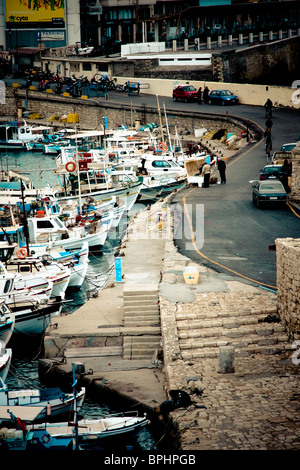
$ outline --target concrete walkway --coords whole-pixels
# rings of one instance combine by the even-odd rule
[[[195,264],[188,258],[178,253],[173,243],[173,219],[166,201],[160,201],[133,219],[121,247],[123,278],[121,283],[112,282],[95,297],[70,316],[54,317],[45,341],[46,359],[41,362],[53,364],[63,357],[65,362],[58,367],[69,372],[73,362],[84,363],[86,372],[92,368],[92,374],[84,377],[87,381],[93,381],[101,387],[140,404],[150,413],[154,413],[162,402],[170,399],[169,391],[178,390],[187,392],[191,400],[190,405],[175,409],[168,415],[178,432],[178,445],[181,450],[300,450],[299,366],[292,361],[293,349],[285,329],[277,317],[277,297],[273,292],[258,288],[237,278],[220,274],[198,265],[199,278],[194,285],[184,278],[185,268]],[[234,348],[233,373],[220,373],[220,347],[229,346]],[[147,325],[145,317],[154,313],[153,297],[159,301],[160,322]],[[127,327],[125,321],[127,312],[136,323]],[[126,294],[130,299],[126,306]]]

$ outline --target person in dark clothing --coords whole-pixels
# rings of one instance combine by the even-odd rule
[[[264,107],[265,107],[266,117],[271,119],[272,117],[272,110],[273,104],[271,100],[269,99],[268,99],[265,104]]]
[[[273,122],[269,117],[266,121],[265,126],[266,124],[266,128],[270,133],[272,130]]]
[[[209,91],[208,87],[205,87],[203,93],[203,99],[205,104],[207,104],[209,100]]]
[[[217,165],[219,172],[221,180],[221,185],[222,183],[226,184],[226,164],[224,160],[223,159],[219,159],[221,160],[218,160]]]
[[[291,171],[288,159],[285,159],[281,169],[282,174],[280,178],[280,180],[282,183],[287,193],[291,192],[288,184],[288,177],[291,176]]]
[[[203,176],[203,187],[209,187],[210,180],[211,168],[209,163],[205,163],[202,168],[202,172],[201,173]]]
[[[198,104],[201,104],[202,100],[202,88],[200,87],[198,91],[198,95],[197,98]]]

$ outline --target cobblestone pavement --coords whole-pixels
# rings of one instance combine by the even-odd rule
[[[178,408],[169,415],[178,432],[178,448],[185,451],[212,450],[300,450],[300,408],[299,367],[292,344],[283,325],[277,316],[277,300],[274,292],[258,288],[236,279],[219,275],[199,265],[199,280],[197,284],[187,286],[183,277],[184,267],[193,264],[190,259],[179,254],[170,239],[166,243],[160,295],[160,302],[164,355],[164,368],[168,390],[183,390],[191,396],[191,406]],[[220,373],[219,361],[220,347],[227,345],[235,346],[234,373]]]

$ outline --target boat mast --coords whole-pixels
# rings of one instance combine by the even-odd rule
[[[161,113],[159,104],[158,95],[156,95],[157,100],[157,104],[158,110],[159,118],[161,133],[161,137],[162,143],[164,143],[164,139],[163,130],[162,124]]]
[[[79,450],[78,437],[78,422],[77,403],[76,390],[77,380],[75,374],[75,364],[72,364],[73,374],[73,383],[72,388],[73,386],[74,406],[74,431],[73,446],[73,450]]]
[[[76,163],[77,171],[78,183],[79,201],[79,213],[81,216],[82,212],[82,205],[81,196],[80,179],[80,175],[78,159],[78,152],[77,135],[77,129],[75,125],[75,136],[76,154]]]
[[[175,155],[174,149],[171,142],[171,140],[170,135],[168,122],[167,117],[165,105],[165,103],[163,103],[165,117],[167,132],[169,142],[171,151],[172,151],[173,155],[174,158]]]
[[[25,208],[25,200],[23,184],[23,181],[20,177],[21,192],[21,196],[23,211],[23,215],[24,233],[26,242],[26,246],[28,255],[30,254],[29,247],[29,233],[27,220]]]

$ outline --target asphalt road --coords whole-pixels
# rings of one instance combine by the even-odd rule
[[[274,245],[276,238],[294,237],[300,238],[299,216],[288,206],[257,209],[252,202],[252,186],[248,181],[259,178],[259,173],[266,163],[263,141],[249,144],[247,149],[227,163],[227,185],[212,185],[208,188],[195,187],[182,189],[173,197],[172,202],[178,225],[175,240],[179,250],[193,260],[198,261],[219,272],[271,289],[276,289],[276,252],[270,251],[269,246]],[[171,114],[173,110],[190,111],[225,115],[227,111],[230,116],[240,116],[249,120],[264,129],[265,123],[264,108],[257,106],[237,105],[229,108],[221,106],[192,103],[173,102],[172,97],[159,96],[159,104],[162,112],[166,109],[169,123],[172,122]],[[286,109],[274,109],[273,114],[273,150],[279,150],[284,143],[293,142],[300,136],[300,112]],[[128,96],[128,94],[109,91],[109,101],[132,106],[133,111],[136,106],[157,107],[157,97],[152,95]],[[105,98],[94,98],[104,103]]]

